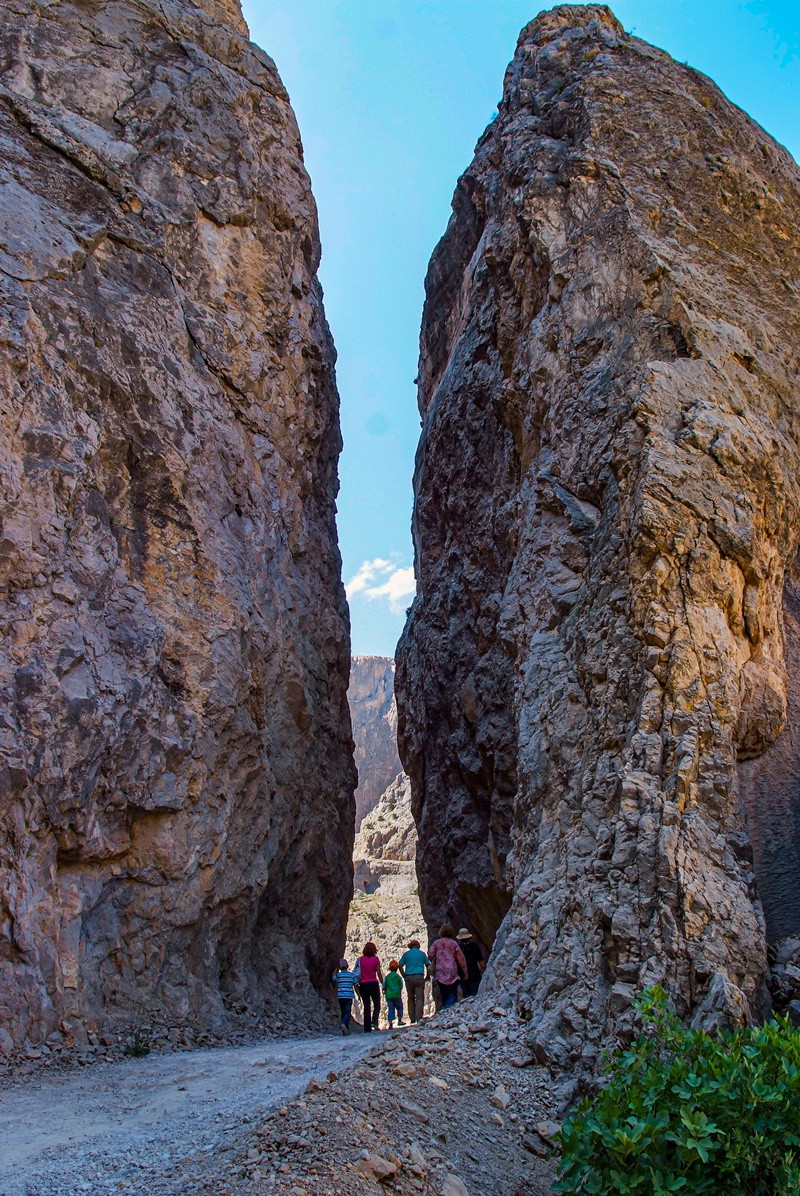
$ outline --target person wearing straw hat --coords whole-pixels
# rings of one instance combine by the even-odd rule
[[[483,953],[479,945],[467,928],[462,927],[458,932],[457,939],[467,965],[467,977],[461,979],[460,984],[463,998],[477,995],[485,965]]]

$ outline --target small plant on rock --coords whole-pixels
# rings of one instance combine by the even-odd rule
[[[666,993],[658,986],[646,990],[636,1004],[644,1024],[644,1032],[629,1048],[614,1055],[607,1064],[607,1080],[597,1095],[584,1101],[566,1121],[560,1134],[562,1157],[556,1191],[563,1193],[701,1196],[796,1196],[800,1189],[800,1032],[785,1018],[713,1037],[704,1032],[685,1029],[669,1006]]]
[[[137,1058],[146,1056],[150,1053],[149,1034],[141,1028],[137,1028],[133,1033],[123,1051],[124,1055]]]

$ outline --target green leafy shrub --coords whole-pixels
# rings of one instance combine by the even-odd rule
[[[137,1058],[144,1057],[150,1053],[149,1036],[148,1032],[138,1027],[134,1031],[129,1041],[122,1051],[124,1055]]]
[[[796,1196],[800,1191],[800,1034],[786,1018],[716,1037],[684,1028],[670,1008],[663,989],[656,987],[646,990],[636,1004],[642,1016],[645,1031],[628,1049],[615,1054],[607,1065],[607,1082],[595,1097],[585,1100],[564,1123],[560,1136],[562,1159],[555,1191],[565,1193],[699,1196]]]

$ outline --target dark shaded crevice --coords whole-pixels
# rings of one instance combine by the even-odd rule
[[[753,858],[759,893],[766,919],[768,941],[775,942],[790,936],[800,935],[800,555],[786,574],[783,593],[785,640],[785,661],[788,678],[786,727],[778,738],[761,756],[738,764],[740,791]]]

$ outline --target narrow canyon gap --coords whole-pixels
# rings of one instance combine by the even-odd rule
[[[766,911],[775,937],[797,928],[798,765],[786,738],[787,684],[782,596],[800,533],[800,289],[800,172],[790,156],[704,77],[624,32],[607,7],[557,7],[525,27],[506,75],[501,106],[456,189],[451,221],[429,265],[421,341],[419,401],[423,425],[416,463],[414,525],[418,594],[396,656],[399,737],[419,832],[418,875],[425,919],[464,918],[495,952],[487,982],[528,1020],[535,1054],[561,1063],[596,1059],[603,1040],[629,1017],[631,999],[644,984],[663,982],[683,1015],[706,1027],[760,1016],[769,1008]],[[797,735],[797,597],[793,579],[786,583],[793,728]]]
[[[347,701],[349,632],[334,519],[340,439],[333,349],[316,274],[320,253],[316,215],[293,112],[272,60],[250,43],[237,0],[120,0],[54,3],[0,2],[0,404],[2,642],[0,649],[0,1036],[4,1047],[145,1020],[220,1022],[242,1002],[262,1012],[287,999],[316,1009],[344,935],[351,890],[355,776]]]

